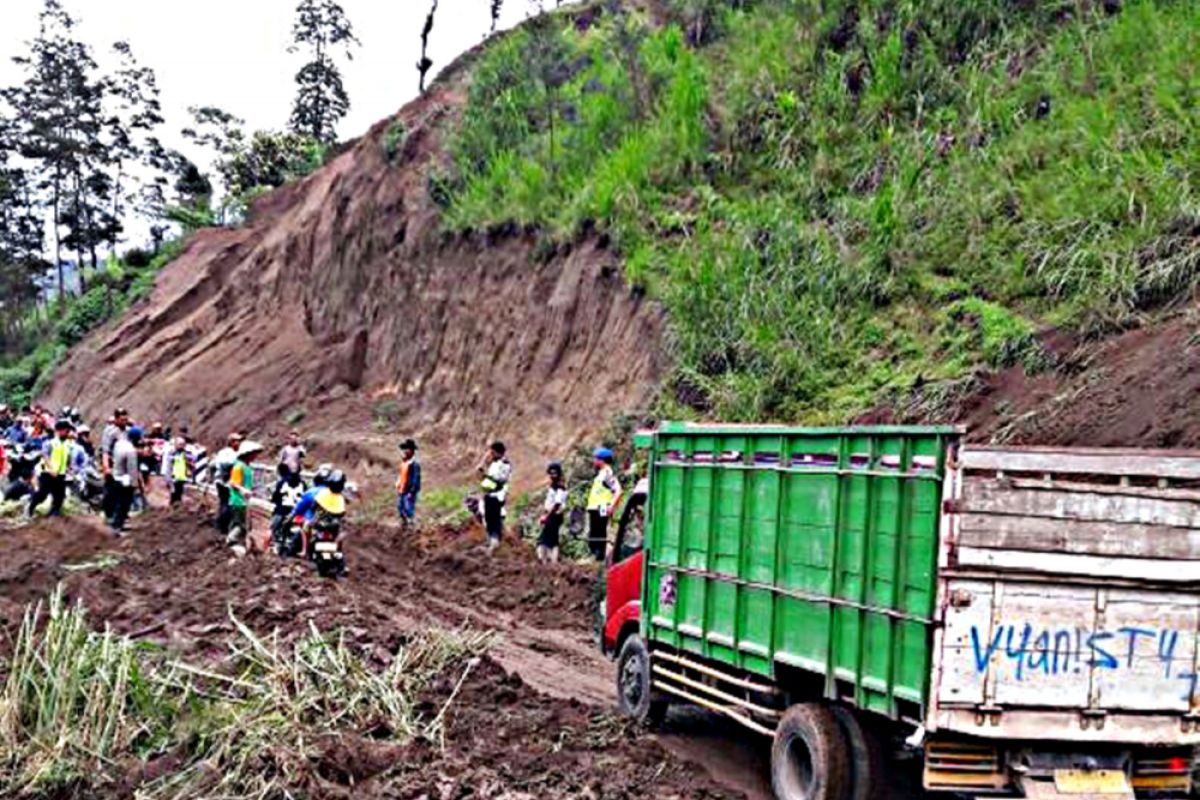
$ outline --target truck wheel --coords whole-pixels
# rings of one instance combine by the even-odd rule
[[[621,712],[648,727],[656,727],[662,723],[668,710],[668,702],[662,699],[652,690],[649,652],[639,635],[630,635],[620,649],[617,664],[617,683],[618,705]]]
[[[803,703],[792,706],[786,711],[777,728],[772,749],[771,769],[774,794],[778,800],[844,800],[849,784],[846,745],[833,712],[826,705]]]
[[[833,711],[839,729],[848,748],[849,760],[848,771],[849,775],[846,795],[847,800],[886,800],[889,796],[886,787],[886,766],[887,752],[879,736],[871,729],[863,725],[859,715],[855,710],[842,706],[836,706]]]

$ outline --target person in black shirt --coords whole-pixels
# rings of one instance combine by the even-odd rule
[[[272,539],[278,552],[282,552],[293,510],[308,488],[299,473],[292,470],[284,463],[280,463],[277,468],[278,479],[271,494],[271,501],[274,507],[271,525]]]

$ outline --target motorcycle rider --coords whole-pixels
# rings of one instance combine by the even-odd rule
[[[278,479],[272,492],[271,500],[274,506],[271,527],[272,538],[277,551],[283,554],[288,522],[293,518],[294,509],[308,490],[300,473],[292,470],[284,463],[280,463],[277,468]]]
[[[61,516],[66,494],[68,474],[71,464],[72,437],[73,427],[68,419],[60,419],[54,423],[54,436],[43,447],[42,469],[38,479],[38,488],[30,500],[26,516],[31,519],[40,505],[47,499],[51,500],[49,516],[54,517]]]
[[[91,430],[87,425],[81,425],[77,427],[75,438],[75,442],[78,449],[82,450],[89,463],[95,458],[95,446],[90,438]]]
[[[346,481],[344,473],[339,470],[332,470],[323,481],[323,485],[316,486],[302,497],[293,510],[293,519],[300,528],[302,537],[302,546],[300,550],[307,557],[311,558],[310,546],[313,540],[313,530],[325,519],[338,522],[338,534],[335,541],[340,550],[346,531],[339,525],[346,512],[346,501],[344,495]]]

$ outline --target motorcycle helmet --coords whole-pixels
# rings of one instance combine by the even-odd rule
[[[339,495],[345,490],[346,479],[344,473],[340,470],[335,470],[330,473],[325,485],[332,492]]]
[[[346,502],[344,496],[337,492],[332,491],[321,492],[316,501],[319,506],[329,515],[340,516],[344,514],[346,510]]]
[[[321,464],[314,475],[312,483],[313,487],[319,487],[326,486],[329,478],[333,471],[331,464]]]

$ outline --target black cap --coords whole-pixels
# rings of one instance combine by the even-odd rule
[[[414,451],[418,450],[418,446],[414,439],[409,438],[400,443],[399,448],[401,450],[410,450]]]
[[[114,417],[121,417],[123,416],[128,417],[129,413],[127,409],[123,407],[118,407],[114,413]]]

